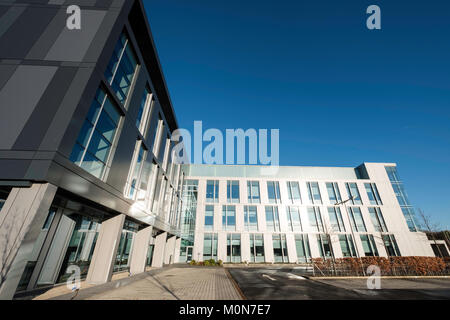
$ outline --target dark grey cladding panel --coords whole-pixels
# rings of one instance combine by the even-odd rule
[[[8,150],[12,147],[29,118],[32,114],[41,97],[57,70],[56,66],[42,66],[20,65],[0,91],[0,100],[2,107],[0,110],[0,149],[4,149]]]
[[[33,7],[31,6],[26,8],[0,37],[0,43],[3,43],[0,47],[0,58],[17,59],[21,59],[25,58],[29,51],[39,38],[56,14],[58,9],[54,7]],[[15,9],[13,6],[11,10]]]
[[[19,66],[17,65],[8,65],[4,64],[6,65],[0,65],[0,91],[13,74],[17,68]]]
[[[114,156],[111,168],[108,175],[106,183],[118,190],[124,190],[125,183],[127,179],[128,174],[130,167],[132,161],[133,153],[138,135],[134,124],[130,121],[125,121],[121,131],[120,136]]]
[[[24,177],[30,165],[32,160],[16,159],[0,159],[0,180],[9,180],[7,179],[14,180],[19,178]]]
[[[22,131],[14,144],[12,149],[17,150],[38,150],[41,143],[60,106],[63,99],[68,90],[77,71],[77,68],[69,67],[61,67],[57,71],[25,125]]]
[[[70,30],[63,26],[62,31],[45,57],[45,60],[68,61],[80,62],[82,61],[106,14],[106,11],[100,10],[92,10],[82,9],[82,24],[80,30]]]
[[[57,149],[68,158],[79,131],[84,118],[76,108],[80,105],[88,109],[100,81],[98,77],[92,77],[93,72],[93,68],[79,68],[70,86],[66,91],[64,98],[60,103],[51,123],[49,126],[40,146],[39,150],[53,150]],[[75,124],[79,123],[80,127]]]

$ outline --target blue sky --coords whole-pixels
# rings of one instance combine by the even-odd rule
[[[154,38],[180,127],[192,130],[194,120],[202,120],[204,128],[217,128],[224,131],[228,128],[280,128],[280,165],[356,166],[364,162],[396,162],[412,204],[422,209],[443,227],[450,227],[450,60],[450,1],[330,1],[278,1],[158,0],[144,0]],[[371,31],[366,28],[366,9],[371,3],[381,6],[382,30]]]

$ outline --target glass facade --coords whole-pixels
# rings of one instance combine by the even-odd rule
[[[288,226],[289,230],[295,232],[301,232],[303,231],[300,214],[300,210],[299,207],[293,206],[287,206],[286,209],[287,218]]]
[[[187,251],[189,247],[193,246],[194,242],[195,225],[196,217],[197,206],[198,196],[198,180],[187,179],[183,181],[182,190],[181,217],[180,229],[181,239],[182,237],[180,252],[180,262],[185,262],[187,258]]]
[[[214,224],[214,206],[212,205],[206,205],[205,208],[205,218],[204,229],[207,230],[213,230]]]
[[[286,240],[286,236],[283,234],[273,234],[272,236],[273,246],[274,258],[274,262],[282,263],[286,263],[289,262],[288,257],[287,245]]]
[[[322,204],[321,194],[320,191],[319,187],[318,182],[307,182],[308,197],[309,199],[310,204]]]
[[[378,252],[374,239],[373,235],[360,235],[360,237],[365,256],[379,256]]]
[[[129,269],[130,257],[134,239],[135,235],[138,230],[138,224],[127,220],[125,220],[119,244],[116,255],[116,258],[114,266],[114,272],[121,271]]]
[[[268,231],[270,231],[279,232],[280,230],[279,216],[278,211],[278,207],[274,206],[267,206],[265,207],[266,227]]]
[[[365,187],[369,200],[370,204],[375,205],[382,205],[382,202],[375,183],[364,183]]]
[[[387,235],[382,235],[382,239],[388,256],[401,256],[400,251],[399,249],[394,235],[390,235],[386,234]]]
[[[345,232],[345,226],[343,222],[341,211],[339,207],[328,207],[328,213],[332,231],[337,232]]]
[[[349,214],[351,226],[352,226],[353,231],[358,232],[367,232],[366,227],[361,211],[359,207],[348,207],[347,209]]]
[[[203,252],[203,260],[208,260],[212,259],[217,260],[217,234],[215,233],[206,233],[205,235],[204,233]]]
[[[153,96],[148,86],[146,86],[139,106],[138,114],[136,120],[136,126],[143,137],[146,137],[147,129],[152,111],[153,106],[154,102]]]
[[[145,150],[141,140],[136,141],[135,153],[134,151],[133,161],[130,168],[130,175],[127,182],[128,185],[128,189],[125,196],[131,199],[135,199],[137,195],[138,189],[140,185],[140,181],[143,176],[142,173],[143,165],[146,159],[147,151]],[[141,198],[145,198],[145,195],[140,195]],[[147,176],[143,178],[149,178]]]
[[[260,191],[259,182],[257,181],[247,181],[247,186],[248,202],[251,203],[259,203],[261,202],[260,197]]]
[[[305,263],[310,261],[311,257],[308,235],[306,234],[296,234],[295,237],[295,241],[297,256],[298,262]]]
[[[361,205],[362,203],[361,197],[356,183],[346,183],[346,187],[349,198],[351,198],[352,204],[355,205]]]
[[[269,203],[281,203],[280,190],[279,182],[277,181],[267,181],[267,187]]]
[[[219,181],[217,180],[207,180],[206,187],[206,202],[209,203],[218,203],[219,199]]]
[[[244,206],[244,224],[245,230],[250,231],[257,231],[258,229],[257,209],[257,207],[255,206]]]
[[[342,200],[338,185],[337,183],[333,183],[329,182],[331,183],[326,183],[326,186],[329,198],[330,203],[335,204],[342,201]]]
[[[386,166],[385,168],[388,176],[401,209],[404,216],[409,229],[412,232],[418,232],[418,225],[415,213],[413,208],[410,203],[402,181],[401,181],[397,171],[396,167],[392,166]]]
[[[333,257],[333,253],[330,238],[328,235],[322,234],[317,234],[317,241],[320,254],[320,256],[324,259],[332,258]]]
[[[257,263],[261,263],[265,262],[264,245],[264,239],[262,234],[251,234],[249,235],[250,239],[250,262]]]
[[[228,234],[227,237],[227,262],[236,263],[240,263],[241,261],[241,235],[239,234]]]
[[[372,222],[376,232],[388,232],[381,210],[379,207],[369,207],[368,209],[371,219]]]
[[[238,203],[240,202],[239,189],[239,181],[227,181],[227,202],[230,203]]]
[[[236,207],[233,205],[223,205],[222,208],[222,226],[223,230],[234,231],[236,230]]]
[[[339,241],[341,248],[343,257],[357,257],[356,252],[353,241],[351,235],[339,235]]]
[[[288,197],[291,203],[293,204],[297,204],[301,203],[301,197],[299,183],[297,182],[288,181],[287,183]]]
[[[77,266],[80,267],[82,279],[87,275],[89,266],[91,261],[100,228],[100,221],[93,218],[75,213],[68,216],[75,223],[62,264],[58,278],[57,283],[65,282],[73,273],[67,271],[70,266]],[[69,222],[60,222],[61,231],[65,225],[69,225]]]
[[[135,54],[127,35],[122,33],[118,42],[117,43],[112,56],[105,72],[105,77],[110,84],[119,101],[124,104],[129,92],[135,73],[137,67],[137,63]]]
[[[85,120],[74,147],[70,156],[70,160],[94,176],[101,179],[103,178],[114,140],[121,116],[111,98],[107,95],[103,89],[99,88]]]
[[[310,227],[311,230],[317,232],[322,232],[324,231],[324,227],[320,209],[319,207],[308,207],[307,210]]]

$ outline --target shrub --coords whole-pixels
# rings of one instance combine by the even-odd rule
[[[362,275],[362,269],[366,270],[371,265],[375,265],[379,267],[382,275],[410,275],[425,276],[445,273],[450,271],[450,264],[441,258],[435,257],[416,257],[372,257],[350,258],[329,259],[326,260],[319,258],[312,259],[313,264],[324,273],[341,274]]]

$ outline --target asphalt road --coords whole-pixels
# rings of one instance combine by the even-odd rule
[[[263,300],[267,299],[284,300],[344,300],[387,299],[391,300],[395,299],[399,300],[422,299],[450,299],[450,279],[381,279],[381,289],[377,290],[368,290],[366,284],[367,279],[336,279],[312,280],[302,276],[302,272],[294,269],[238,268],[230,268],[229,272],[237,283],[246,298],[252,300]]]

